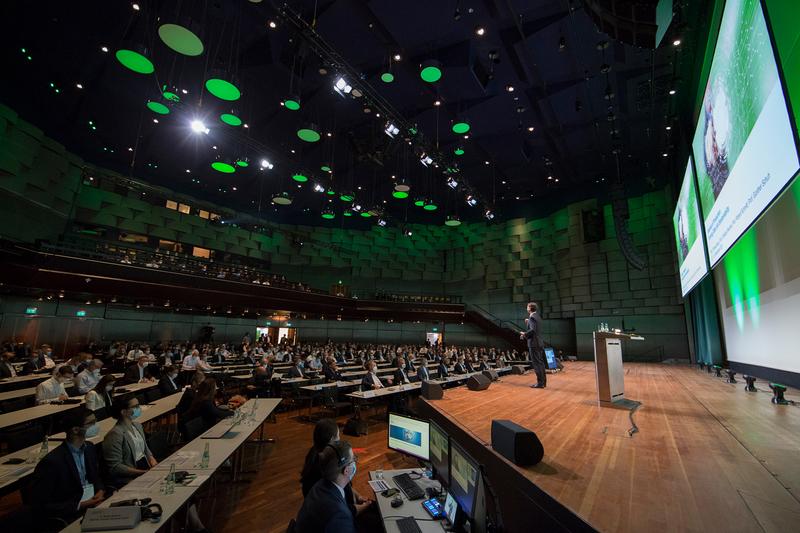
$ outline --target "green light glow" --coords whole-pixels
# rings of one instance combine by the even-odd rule
[[[228,101],[233,101],[237,100],[241,97],[241,93],[237,87],[230,82],[217,78],[213,78],[206,81],[205,85],[207,90],[213,95],[220,99]]]
[[[723,261],[723,265],[727,279],[729,293],[739,329],[743,332],[745,324],[745,310],[749,316],[753,326],[758,328],[760,316],[760,293],[758,255],[757,234],[756,228],[753,227],[741,237],[738,243],[728,252]]]
[[[425,204],[424,200],[416,200],[414,203],[415,206],[418,207],[423,207]]]
[[[327,194],[332,196],[336,194],[334,190],[332,189],[328,189],[326,192]]]
[[[470,124],[464,121],[459,122],[455,122],[452,127],[452,131],[457,134],[463,134],[467,133],[470,129]]]
[[[404,199],[408,197],[409,195],[410,194],[406,191],[398,191],[396,190],[392,192],[392,196],[397,199]]]
[[[327,165],[322,165],[320,168],[322,171],[331,173],[331,167]]]
[[[223,173],[229,174],[235,172],[235,167],[231,164],[220,161],[216,161],[211,164],[212,169],[218,172]]]
[[[242,120],[237,116],[233,114],[229,113],[225,113],[220,115],[220,119],[222,122],[232,126],[239,126],[242,124]]]
[[[299,101],[289,98],[288,98],[283,102],[285,108],[290,110],[293,111],[299,110],[301,106]]]
[[[330,220],[335,218],[335,214],[330,212],[325,212],[321,215],[323,219],[325,219]]]
[[[373,215],[369,212],[365,211],[360,213],[360,216],[365,218],[369,218]]]
[[[451,227],[455,227],[461,225],[461,221],[458,219],[452,218],[450,218],[445,221],[445,225]]]
[[[175,24],[165,24],[159,27],[158,32],[160,38],[171,49],[181,54],[189,56],[197,56],[202,54],[204,49],[203,43],[195,34],[185,27]]]
[[[166,90],[162,92],[162,96],[167,100],[174,102],[180,102],[180,97],[176,93]]]
[[[247,160],[243,159],[235,161],[235,165],[240,167],[245,168],[249,166],[249,162]]]
[[[355,199],[354,195],[349,194],[345,193],[340,195],[340,200],[346,202],[351,202]]]
[[[158,114],[165,115],[170,113],[169,108],[165,105],[159,102],[151,101],[147,101],[146,107],[152,111]]]
[[[306,142],[315,142],[319,141],[320,137],[319,132],[309,128],[302,128],[297,131],[297,136],[302,140]]]
[[[429,83],[433,83],[439,80],[442,75],[442,70],[435,66],[427,66],[420,71],[420,76],[422,80]]]
[[[392,83],[394,80],[394,75],[390,72],[383,72],[380,77],[383,82],[386,83]]]
[[[122,49],[116,51],[115,56],[121,65],[128,69],[141,74],[150,74],[154,72],[154,67],[152,63],[148,58],[141,54],[132,50]]]
[[[308,181],[308,177],[305,175],[301,173],[295,173],[292,175],[292,179],[297,182],[303,183]]]
[[[429,211],[433,211],[437,209],[439,207],[435,204],[431,203],[432,204],[427,204],[423,206],[423,209]]]
[[[342,214],[346,217],[350,217],[352,216],[352,212],[350,211],[346,211]]]
[[[457,147],[454,151],[454,153],[455,155],[460,156],[464,154],[465,152],[463,148],[459,147]]]

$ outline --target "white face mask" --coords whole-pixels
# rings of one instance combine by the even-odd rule
[[[107,385],[105,388],[105,389],[107,392],[111,392],[113,389],[114,388],[113,385]]]

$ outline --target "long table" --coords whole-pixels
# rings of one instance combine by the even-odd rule
[[[31,396],[34,396],[36,392],[36,387],[27,387],[29,388],[15,389],[13,390],[0,392],[0,402],[9,400]],[[66,389],[75,385],[73,380],[64,384]],[[125,375],[121,373],[115,373],[114,376],[118,379]],[[41,376],[44,378],[49,378],[53,374],[48,374]]]
[[[139,533],[154,532],[165,526],[172,516],[186,504],[190,499],[220,467],[228,459],[259,429],[280,402],[280,399],[252,399],[238,408],[243,413],[250,415],[253,402],[257,402],[253,420],[242,423],[227,432],[223,438],[207,439],[206,435],[231,426],[231,419],[223,420],[202,435],[193,440],[164,460],[155,467],[132,481],[98,506],[106,509],[112,502],[134,498],[152,498],[153,503],[161,504],[163,512],[159,523],[142,522],[134,529],[125,531]],[[164,494],[161,487],[172,463],[176,465],[176,470],[183,470],[196,475],[196,479],[188,485],[176,484],[173,494]],[[209,447],[209,459],[208,468],[202,469],[198,464],[207,443]],[[79,533],[82,527],[80,518],[61,531],[71,533]]]

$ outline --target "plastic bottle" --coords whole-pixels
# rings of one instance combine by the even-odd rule
[[[206,441],[205,445],[201,460],[200,467],[202,469],[207,469],[209,466],[210,454],[209,443],[207,442]]]
[[[164,494],[173,494],[175,489],[175,478],[176,468],[174,463],[171,463],[169,471],[164,489]]]
[[[39,461],[43,460],[45,457],[49,452],[49,436],[47,435],[46,434],[42,442],[41,447],[39,451],[38,460]]]

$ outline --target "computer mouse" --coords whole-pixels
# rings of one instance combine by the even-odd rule
[[[391,501],[391,505],[394,509],[403,505],[403,501],[402,498],[398,497],[396,497]]]

